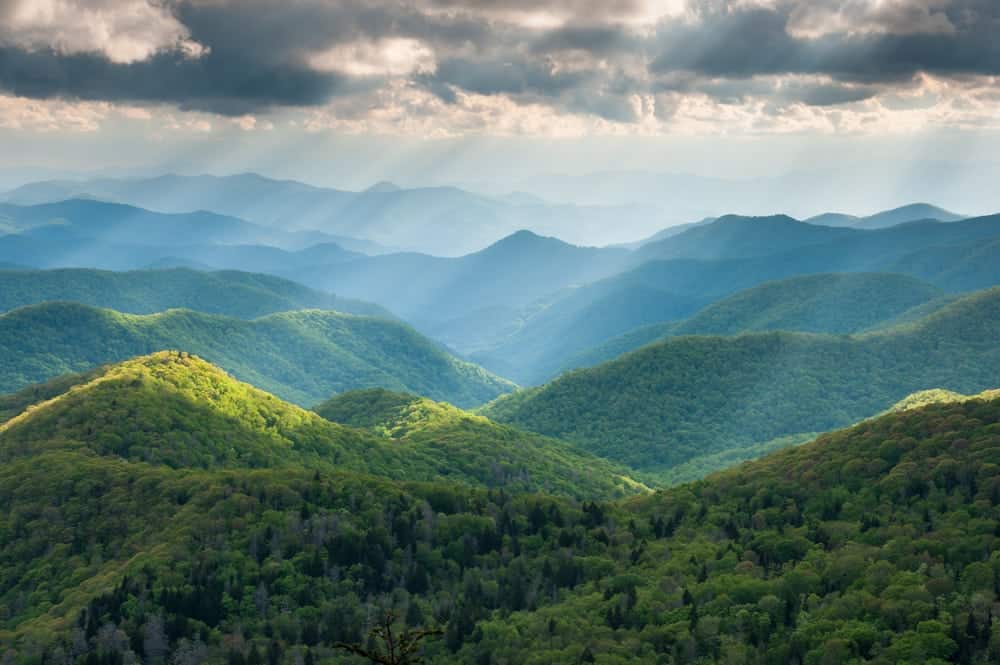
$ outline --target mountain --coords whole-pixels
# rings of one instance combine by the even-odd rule
[[[265,272],[281,276],[292,276],[296,273],[342,261],[354,260],[362,255],[344,249],[335,243],[322,243],[302,250],[290,251],[268,245],[244,244],[159,245],[151,244],[125,244],[116,242],[114,236],[95,238],[79,236],[72,232],[57,230],[51,233],[37,234],[23,233],[0,236],[0,257],[18,260],[35,268],[72,268],[81,267],[111,270],[131,270],[161,267],[185,267],[204,270],[239,270],[247,272]]]
[[[181,268],[175,269],[114,272],[87,269],[25,270],[3,274],[0,280],[0,312],[49,301],[69,301],[136,314],[150,314],[170,309],[185,308],[203,312],[250,319],[278,312],[302,309],[328,309],[353,314],[393,318],[388,311],[376,305],[313,290],[293,282],[269,275],[230,271],[204,272]]]
[[[566,292],[525,318],[518,330],[488,348],[469,354],[474,361],[523,385],[533,385],[552,378],[575,356],[612,338],[647,324],[681,320],[697,311],[708,300],[695,296],[674,294],[668,290],[618,277],[612,277]]]
[[[577,243],[607,244],[626,240],[628,231],[618,221],[629,218],[633,230],[651,232],[662,225],[660,208],[646,205],[585,206],[549,203],[536,198],[494,198],[451,187],[401,188],[390,183],[380,183],[360,193],[317,187],[293,181],[269,179],[252,173],[222,177],[165,175],[153,178],[45,181],[25,185],[7,194],[10,203],[29,205],[85,197],[128,204],[152,210],[173,213],[207,210],[243,219],[273,229],[324,232],[345,248],[370,254],[385,253],[385,246],[444,256],[459,256],[478,250],[524,227],[541,234],[556,235]],[[372,248],[356,242],[374,243]]]
[[[243,379],[279,396],[301,404],[313,404],[337,392],[366,387],[382,387],[413,392],[466,407],[479,404],[510,390],[511,384],[469,363],[457,359],[406,325],[395,321],[319,310],[304,310],[274,314],[250,321],[187,310],[172,310],[152,315],[130,315],[73,303],[48,303],[16,309],[0,316],[0,344],[10,351],[0,370],[0,391],[7,392],[63,374],[166,349],[180,349],[197,354]]]
[[[858,333],[877,326],[944,295],[940,289],[912,277],[887,273],[848,273],[811,275],[766,283],[738,293],[710,305],[684,321],[678,323],[671,331],[671,335],[733,335],[746,332],[774,330],[826,333]]]
[[[584,449],[643,470],[664,470],[698,456],[751,446],[788,435],[830,430],[880,412],[914,391],[935,387],[962,392],[976,392],[996,385],[1000,362],[1000,287],[958,299],[918,323],[860,336],[840,336],[782,332],[747,334],[734,337],[694,336],[667,338],[597,367],[570,372],[541,387],[516,393],[485,406],[481,412],[494,420],[577,443]]]
[[[823,272],[872,271],[882,269],[914,252],[986,240],[996,240],[1000,234],[1000,215],[987,216],[946,223],[927,220],[872,230],[820,226],[799,222],[785,215],[757,218],[726,216],[706,225],[690,229],[670,238],[643,246],[634,253],[633,262],[637,264],[652,260],[686,259],[709,260],[749,260],[767,258],[769,262],[784,261],[787,275]]]
[[[676,224],[663,229],[643,239],[629,243],[623,243],[616,246],[634,250],[648,244],[656,242],[670,238],[692,228],[712,223],[718,219],[717,217],[706,217],[701,220],[696,222]]]
[[[47,203],[85,195],[108,201],[122,203],[167,213],[184,213],[193,210],[206,210],[280,228],[310,228],[309,220],[314,216],[324,214],[324,210],[342,205],[353,198],[353,193],[315,187],[289,180],[274,180],[254,174],[242,174],[220,177],[207,175],[185,176],[169,174],[150,178],[67,180],[42,181],[21,186],[6,195],[9,202],[24,205]]]
[[[854,215],[839,213],[824,213],[808,218],[802,221],[810,224],[822,226],[837,227],[851,227],[857,224],[862,218]]]
[[[952,292],[968,291],[988,285],[1000,283],[1000,238],[995,238],[926,248],[908,254],[892,264],[891,268],[906,273],[920,276],[935,283]]]
[[[625,494],[644,489],[642,485],[629,478],[625,468],[584,454],[565,443],[498,424],[450,405],[403,393],[397,393],[379,388],[342,393],[314,407],[314,411],[330,421],[371,431],[381,438],[424,449],[438,451],[447,461],[448,473],[455,473],[460,477],[474,477],[489,473],[498,477],[495,484],[515,487],[519,482],[528,487],[545,487],[546,492],[587,497],[585,487],[604,495]]]
[[[0,215],[19,233],[44,240],[79,239],[124,245],[138,245],[177,246],[207,244],[265,244],[290,249],[300,249],[329,239],[325,235],[313,232],[295,233],[256,225],[237,218],[204,211],[164,214],[132,206],[87,199],[73,199],[30,206],[19,206],[0,202]]]
[[[943,222],[953,222],[963,220],[964,216],[956,214],[938,207],[924,203],[915,203],[861,218],[852,226],[856,228],[869,229],[879,229],[916,221],[933,220]]]
[[[920,318],[931,313],[950,301],[940,289],[915,278],[887,273],[845,273],[797,277],[765,283],[716,301],[683,320],[665,316],[656,323],[637,326],[617,336],[606,338],[596,345],[560,355],[560,363],[548,378],[565,370],[596,365],[665,337],[687,335],[733,335],[747,332],[773,330],[826,333],[856,333]],[[475,357],[487,367],[494,367],[485,358]]]
[[[520,231],[478,252],[458,258],[442,258],[416,254],[398,254],[358,259],[300,273],[297,278],[304,283],[337,290],[338,294],[379,303],[413,323],[419,329],[461,352],[474,348],[480,339],[494,334],[498,309],[502,312],[500,317],[509,321],[520,317],[522,309],[560,289],[594,281],[618,272],[630,258],[627,250],[573,246],[554,238],[542,237],[528,231]]]
[[[809,224],[834,227],[851,227],[863,229],[879,229],[917,221],[924,221],[931,220],[943,222],[961,221],[965,217],[932,205],[923,203],[916,203],[903,206],[866,216],[858,216],[839,213],[825,213],[808,218],[804,221]]]
[[[659,260],[680,258],[708,260],[750,258],[782,253],[813,245],[823,245],[848,237],[858,235],[857,231],[805,224],[785,215],[754,217],[727,215],[710,222],[687,229],[680,233],[661,240],[645,244],[636,251],[636,261]]]
[[[236,380],[213,365],[183,352],[166,351],[122,362],[82,376],[71,376],[40,388],[44,400],[19,409],[0,428],[0,459],[8,460],[61,448],[180,468],[297,468],[350,470],[412,480],[448,479],[469,484],[507,488],[512,491],[548,491],[559,495],[615,497],[642,490],[642,486],[623,475],[624,469],[574,450],[566,444],[498,425],[450,406],[412,397],[411,410],[388,437],[337,424]],[[367,392],[347,399],[366,401]],[[53,395],[54,386],[65,390]]]
[[[599,502],[476,489],[458,483],[413,483],[294,465],[272,469],[175,468],[77,450],[55,441],[44,451],[24,451],[0,467],[0,499],[5,507],[0,556],[0,601],[8,610],[0,621],[0,638],[18,660],[45,662],[70,652],[85,660],[247,662],[363,662],[344,657],[338,642],[374,650],[385,644],[376,630],[388,613],[388,637],[424,635],[421,654],[427,664],[464,663],[692,662],[764,664],[772,662],[987,663],[994,657],[991,625],[1000,478],[993,459],[1000,400],[987,397],[886,415],[695,483],[625,501]],[[161,378],[141,374],[143,389]],[[0,450],[9,455],[10,443],[0,433]]]

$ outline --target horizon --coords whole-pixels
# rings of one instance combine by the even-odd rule
[[[711,215],[785,213],[801,219],[830,210],[862,215],[920,200],[968,215],[1000,211],[1000,193],[988,185],[1000,179],[999,57],[992,38],[1000,25],[1000,6],[988,0],[751,0],[735,4],[717,0],[623,0],[607,5],[589,0],[554,0],[544,3],[420,0],[410,3],[301,0],[284,9],[272,1],[8,0],[0,10],[0,191],[38,180],[65,177],[251,172],[354,192],[386,180],[406,188],[448,186],[496,196],[522,191],[556,203],[639,205],[656,203],[667,227]],[[638,181],[651,175],[761,183],[762,191],[737,194],[715,205],[708,188],[687,198],[684,186],[656,201],[635,182],[596,187],[555,181],[627,175]]]

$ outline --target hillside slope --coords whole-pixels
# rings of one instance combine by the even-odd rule
[[[48,303],[16,309],[0,316],[0,346],[11,351],[0,367],[0,390],[8,392],[70,372],[82,371],[98,365],[165,349],[180,349],[203,357],[237,376],[285,399],[306,405],[315,403],[337,392],[375,386],[410,391],[462,406],[476,405],[511,389],[511,384],[472,364],[457,359],[403,323],[320,310],[305,310],[275,314],[250,321],[184,310],[174,310],[152,315],[128,315],[72,303]]]
[[[391,318],[392,314],[377,305],[340,297],[311,289],[291,281],[269,275],[234,271],[204,272],[181,268],[172,269],[113,272],[86,269],[26,270],[3,273],[0,282],[0,312],[47,301],[69,301],[136,314],[147,314],[178,308],[250,319],[278,312],[302,309],[329,309],[354,314]]]
[[[731,335],[745,332],[775,330],[827,333],[857,333],[876,326],[943,295],[942,291],[929,284],[908,276],[879,273],[813,275],[766,283],[733,295],[709,306],[676,325],[672,331],[673,335]]]
[[[481,412],[495,420],[578,443],[583,448],[641,469],[665,469],[701,455],[750,446],[791,434],[830,430],[882,411],[912,392],[932,387],[973,393],[1000,384],[1000,287],[961,298],[916,324],[861,336],[840,336],[777,332],[725,337],[694,336],[669,338],[590,369],[574,371],[542,387],[515,393],[486,406]]]
[[[985,398],[891,414],[690,485],[622,502],[593,503],[471,489],[454,484],[397,483],[367,476],[303,470],[178,470],[112,458],[52,451],[0,465],[0,572],[0,604],[11,609],[0,620],[0,637],[13,663],[47,662],[71,650],[82,659],[247,661],[364,663],[334,648],[337,642],[379,646],[365,638],[375,618],[394,611],[396,632],[441,627],[441,635],[424,641],[427,664],[464,663],[696,662],[756,665],[775,663],[989,663],[998,646],[991,625],[997,573],[1000,471],[995,463],[1000,400]],[[86,532],[65,526],[86,523]]]
[[[772,330],[835,333],[856,333],[884,324],[943,295],[942,290],[912,277],[879,273],[856,273],[802,276],[761,284],[698,309],[707,299],[675,294],[649,285],[646,276],[656,271],[638,270],[581,288],[578,293],[555,302],[542,313],[528,320],[522,330],[498,347],[470,356],[477,362],[526,386],[549,380],[565,370],[596,365],[663,337],[699,334],[731,335],[746,332]]]
[[[61,394],[44,388],[43,400],[18,409],[18,413],[0,425],[0,460],[9,461],[55,451],[83,452],[174,468],[298,468],[353,471],[409,480],[451,480],[472,485],[507,488],[512,491],[546,491],[560,495],[617,497],[644,489],[625,476],[624,469],[575,450],[567,444],[495,424],[451,406],[411,397],[422,416],[408,414],[409,426],[397,425],[391,437],[333,422],[232,378],[220,369],[186,352],[164,351],[105,367],[97,373],[64,381]],[[366,400],[370,392],[364,391],[346,399]]]

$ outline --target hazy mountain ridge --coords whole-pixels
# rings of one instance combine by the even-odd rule
[[[203,208],[270,227],[300,231],[315,230],[347,238],[341,244],[350,249],[372,253],[385,246],[455,257],[480,249],[520,229],[529,228],[540,234],[558,235],[579,243],[593,237],[592,244],[615,242],[615,221],[628,215],[635,224],[654,229],[661,214],[657,208],[632,204],[616,206],[583,206],[549,203],[544,201],[484,196],[452,187],[393,188],[375,187],[359,192],[316,187],[293,181],[279,181],[252,174],[232,176],[186,176],[168,175],[144,179],[101,179],[78,181],[51,181],[28,184],[6,194],[11,203],[40,204],[86,195],[100,199],[126,203],[154,210],[183,213]],[[376,243],[373,249],[351,242],[352,237]]]

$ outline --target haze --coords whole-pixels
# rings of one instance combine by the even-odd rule
[[[519,191],[556,203],[654,206],[659,220],[622,214],[613,232],[571,239],[580,242],[627,241],[667,226],[725,213],[814,215],[831,210],[862,215],[920,200],[972,216],[1000,210],[995,154],[1000,146],[997,33],[1000,10],[991,0],[714,1],[570,0],[543,3],[424,0],[412,3],[200,0],[2,0],[0,15],[0,189],[48,178],[252,172],[356,191],[387,180],[403,187],[450,185],[496,197]],[[707,179],[692,186],[685,174]]]

